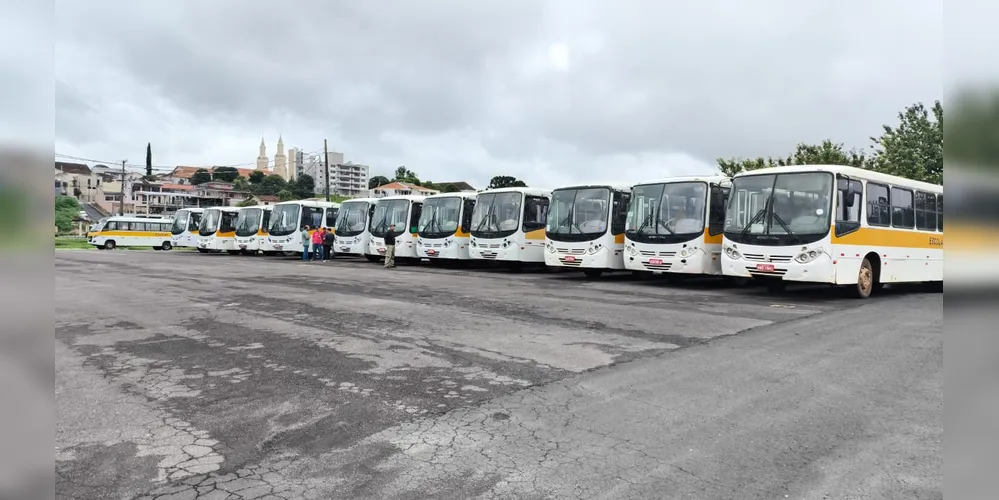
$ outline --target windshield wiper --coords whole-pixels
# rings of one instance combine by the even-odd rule
[[[748,234],[753,224],[757,223],[757,222],[763,218],[767,211],[767,207],[765,204],[765,207],[760,209],[747,223],[741,232],[739,237],[744,238]]]
[[[795,243],[797,243],[799,239],[798,238],[789,227],[787,223],[779,216],[775,210],[772,214],[773,218],[777,221],[781,228],[785,230],[786,234],[794,239]]]
[[[495,203],[490,204],[483,218],[480,222],[475,229],[476,233],[482,230],[483,226],[485,226],[486,222],[489,221],[492,216],[495,207]]]
[[[371,233],[380,232],[382,227],[385,226],[387,230],[387,228],[386,219],[384,218],[372,229]]]
[[[421,232],[426,232],[432,227],[434,223],[437,219],[437,210],[433,211],[431,220],[419,231]]]
[[[674,231],[668,227],[668,222],[663,222],[658,216],[656,217],[657,221],[657,225],[667,230],[670,234],[675,236],[675,231]]]
[[[636,229],[636,234],[641,234],[642,232],[648,225],[652,220],[655,214],[651,213],[650,213],[644,220],[637,230]]]

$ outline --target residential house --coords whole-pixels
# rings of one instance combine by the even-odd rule
[[[215,167],[179,166],[177,166],[169,174],[163,174],[159,176],[159,181],[175,184],[190,184],[190,180],[199,169],[204,169],[214,173]],[[241,177],[248,177],[255,169],[241,168],[235,168]],[[265,173],[269,174],[274,173],[266,169]]]
[[[377,198],[389,196],[406,195],[410,195],[429,196],[441,193],[439,191],[412,184],[395,181],[375,188],[371,190],[371,196]]]
[[[85,203],[96,203],[103,199],[103,192],[102,177],[94,172],[87,165],[79,163],[63,162],[55,161],[55,195],[72,196]]]
[[[443,190],[448,186],[452,186],[458,190],[456,191],[478,191],[468,183],[463,181],[459,181],[457,182],[439,182],[434,184],[439,187]]]

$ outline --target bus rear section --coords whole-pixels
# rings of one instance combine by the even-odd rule
[[[238,217],[239,209],[234,207],[213,207],[205,210],[199,229],[199,235],[197,248],[199,252],[211,252],[215,253],[224,251],[233,254],[239,253],[235,243],[236,221]]]
[[[258,205],[249,207],[240,208],[236,223],[235,238],[236,247],[241,253],[249,255],[255,254],[262,249],[262,244],[267,235],[267,229],[271,213],[271,206]]]
[[[633,186],[625,233],[625,269],[640,273],[664,274],[672,278],[699,275],[722,276],[721,257],[725,206],[731,183],[728,177],[721,176],[670,177]]]
[[[419,259],[416,249],[417,231],[423,203],[425,197],[416,195],[401,195],[379,198],[376,204],[369,225],[369,231],[371,236],[367,253],[369,260],[375,261],[385,257],[387,250],[384,241],[385,236],[391,231],[396,239],[394,252],[396,259],[405,260]],[[390,230],[394,224],[395,230]]]
[[[545,228],[548,210],[551,199],[551,191],[534,188],[500,188],[478,192],[472,215],[471,223],[469,255],[473,259],[514,264],[545,264]]]
[[[363,256],[367,253],[371,235],[368,228],[368,222],[373,212],[375,199],[371,198],[357,198],[342,202],[334,226],[335,246],[335,253],[357,256]]]
[[[554,190],[547,217],[545,262],[547,266],[582,270],[588,277],[599,277],[604,271],[624,270],[624,233],[631,190],[630,186],[608,184],[565,187]]]
[[[200,208],[185,208],[177,211],[173,220],[171,228],[171,242],[174,247],[189,248],[198,248],[198,234],[200,223],[204,210]]]
[[[476,201],[476,192],[458,192],[429,196],[424,200],[418,225],[417,250],[418,257],[427,258],[432,262],[439,261],[464,261],[470,259],[469,249],[471,218]]]

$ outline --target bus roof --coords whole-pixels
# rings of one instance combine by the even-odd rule
[[[250,206],[238,207],[240,210],[245,209],[258,209],[271,210],[273,206],[269,205],[252,205],[254,206]]]
[[[427,196],[415,195],[393,195],[391,196],[387,196],[376,199],[379,201],[403,200],[414,201],[423,201]]]
[[[479,194],[475,191],[471,191],[465,190],[466,191],[461,191],[446,193],[441,193],[433,195],[426,196],[426,200],[432,199],[436,199],[450,197],[459,197],[464,199],[475,198]]]
[[[217,206],[213,207],[206,207],[205,211],[206,210],[219,210],[225,212],[237,212],[239,211],[239,207],[224,206]]]
[[[479,196],[492,193],[515,192],[533,196],[542,196],[551,197],[551,191],[546,189],[526,187],[507,187],[502,188],[484,189],[477,192],[478,197]]]
[[[114,215],[100,220],[103,221],[112,221],[139,222],[168,222],[173,220],[172,218],[160,217],[139,217],[127,215],[123,216]]]
[[[719,174],[710,174],[708,175],[674,176],[654,179],[637,183],[632,186],[669,183],[686,182],[694,182],[723,183],[730,182],[731,179],[727,176]]]
[[[200,213],[204,211],[205,210],[204,208],[196,207],[190,207],[188,208],[182,208],[177,210],[177,212],[186,211],[194,213]]]
[[[357,202],[358,203],[362,202],[369,203],[373,202],[378,200],[375,198],[352,198],[350,199],[344,200],[341,204],[353,203]]]
[[[942,186],[892,175],[851,166],[839,165],[793,165],[791,166],[769,167],[739,173],[735,175],[733,179],[751,175],[761,175],[787,173],[822,172],[828,172],[834,174],[839,174],[860,179],[897,186],[923,190],[933,192],[942,192]]]
[[[601,188],[608,188],[619,191],[631,191],[632,185],[627,183],[615,182],[609,182],[605,183],[598,182],[594,183],[576,184],[563,186],[553,189],[553,191],[561,190],[574,189]]]
[[[321,208],[331,208],[341,206],[337,203],[317,200],[292,200],[290,201],[280,202],[272,206],[285,205],[290,205],[295,204],[303,206]]]

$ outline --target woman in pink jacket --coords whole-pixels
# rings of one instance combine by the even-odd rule
[[[312,238],[313,256],[312,260],[322,260],[323,256],[322,257],[323,249],[322,244],[325,228],[317,228],[313,233],[311,237]]]

